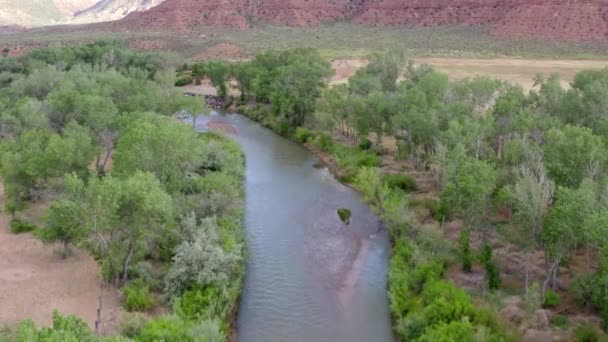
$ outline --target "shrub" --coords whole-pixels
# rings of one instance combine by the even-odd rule
[[[561,301],[560,295],[554,291],[550,289],[547,289],[545,294],[545,298],[543,303],[543,307],[546,308],[554,308],[560,305]]]
[[[599,342],[601,338],[601,332],[594,326],[590,324],[584,324],[586,325],[577,326],[573,333],[573,340],[576,342]]]
[[[28,232],[30,232],[36,229],[37,228],[34,224],[17,219],[13,219],[10,223],[10,229],[12,233],[17,234]]]
[[[180,87],[192,84],[193,80],[191,76],[187,75],[180,75],[182,76],[178,76],[175,83],[175,86]]]
[[[297,127],[294,134],[294,138],[299,142],[301,143],[305,143],[313,139],[314,137],[314,133],[310,130],[306,128],[302,127]]]
[[[323,151],[327,152],[331,152],[333,151],[334,143],[332,139],[328,134],[324,133],[320,133],[316,138],[314,141],[314,145]]]
[[[408,175],[404,174],[388,174],[384,176],[384,180],[390,188],[394,190],[398,189],[402,190],[406,192],[411,192],[417,189],[416,183],[414,179]]]
[[[217,287],[213,286],[207,286],[203,288],[196,286],[194,289],[186,291],[179,299],[175,301],[174,308],[175,313],[186,320],[195,320],[210,319],[221,313],[222,309],[221,300],[222,302],[222,295]]]
[[[143,284],[143,282],[138,280],[131,283],[124,287],[123,290],[125,297],[125,299],[123,303],[123,307],[128,311],[145,311],[151,308],[155,304],[155,300],[153,296],[150,292],[148,287]]]
[[[351,212],[349,209],[343,208],[341,208],[337,210],[337,213],[339,217],[342,222],[348,225],[350,224]]]
[[[132,313],[126,312],[121,315],[121,320],[119,325],[119,329],[121,334],[129,338],[134,338],[140,334],[146,325],[149,319],[145,314],[139,313]]]
[[[195,341],[191,333],[192,327],[188,322],[176,316],[166,316],[151,320],[145,325],[138,337],[137,341],[148,341],[185,342]]]
[[[567,328],[567,327],[569,323],[568,317],[563,315],[554,315],[550,320],[550,321],[552,325],[563,329]]]
[[[367,138],[364,138],[358,145],[361,150],[368,151],[372,148],[373,144],[371,140]]]
[[[470,273],[472,269],[472,263],[473,257],[471,252],[470,243],[470,233],[467,229],[463,229],[460,234],[459,241],[460,256],[462,263],[464,272]]]
[[[482,251],[480,259],[484,266],[486,273],[486,277],[488,288],[491,290],[495,290],[499,288],[501,283],[500,278],[500,273],[496,264],[493,259],[492,253],[492,249],[489,245],[485,245]]]

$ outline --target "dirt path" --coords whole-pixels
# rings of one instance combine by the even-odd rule
[[[94,327],[100,292],[100,271],[95,261],[84,252],[76,251],[74,255],[63,261],[52,246],[45,246],[29,234],[14,235],[9,230],[10,219],[5,212],[0,212],[0,326],[7,324],[12,325],[21,320],[31,318],[38,324],[49,325],[54,308],[65,314],[74,314],[82,318]],[[119,299],[117,291],[113,289],[106,289],[103,293],[103,322],[101,332],[105,334],[115,332],[119,313]],[[0,210],[4,210],[4,188],[0,184]]]
[[[418,64],[428,64],[440,71],[448,74],[451,79],[457,79],[470,78],[478,76],[486,76],[500,79],[520,84],[527,90],[532,89],[534,76],[540,73],[546,76],[556,73],[561,76],[563,85],[567,86],[578,72],[588,69],[600,69],[608,67],[608,60],[554,60],[511,58],[479,59],[464,58],[415,58],[414,61]],[[345,59],[341,60],[333,60],[332,63],[337,75],[332,79],[331,84],[342,84],[359,69],[367,63],[361,59]]]

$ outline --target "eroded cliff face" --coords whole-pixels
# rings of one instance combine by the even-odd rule
[[[232,27],[244,29],[250,26],[247,20],[246,0],[168,0],[153,8],[147,11],[137,13],[133,13],[117,23],[111,24],[111,26],[135,28],[135,29],[156,28],[165,28],[180,31],[186,31],[199,26],[217,26]]]
[[[180,31],[189,30],[198,25],[213,25],[246,29],[253,23],[295,26],[301,27],[346,20],[361,24],[382,26],[389,25],[436,26],[455,25],[485,26],[495,35],[523,37],[542,37],[576,41],[599,40],[608,40],[608,0],[389,0],[172,0],[167,0],[160,5],[145,12],[132,14],[117,25],[139,28],[156,28],[161,27]]]
[[[519,37],[536,36],[574,41],[603,40],[608,40],[608,0],[554,0],[550,1],[540,0],[522,0],[512,6],[508,10],[493,26],[493,32],[498,35]]]

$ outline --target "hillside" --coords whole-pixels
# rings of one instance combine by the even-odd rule
[[[164,28],[179,31],[188,31],[198,26],[218,26],[245,29],[255,23],[262,24],[295,26],[302,27],[347,20],[360,24],[376,26],[400,25],[430,27],[450,25],[462,25],[489,28],[491,33],[501,36],[554,38],[560,40],[577,41],[608,40],[608,2],[604,0],[455,0],[339,0],[333,1],[311,0],[258,0],[254,1],[238,0],[231,1],[222,0],[199,1],[195,0],[168,0],[150,10],[131,14],[121,21],[109,25],[114,29]]]
[[[0,26],[6,26],[15,25],[31,27],[36,26],[44,26],[62,24],[80,24],[115,20],[120,19],[133,12],[148,10],[162,2],[164,0],[37,0],[0,0]]]

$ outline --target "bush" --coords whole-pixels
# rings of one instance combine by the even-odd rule
[[[389,187],[394,190],[400,189],[406,192],[411,192],[417,189],[416,183],[414,179],[408,175],[404,174],[388,174],[384,176],[384,180]]]
[[[488,288],[491,290],[495,290],[499,288],[501,283],[499,270],[493,259],[492,253],[492,249],[489,245],[485,245],[482,251],[480,259],[484,266],[486,273],[486,277]]]
[[[10,229],[12,233],[17,234],[28,232],[30,232],[36,229],[37,228],[34,224],[17,219],[13,219],[10,223]]]
[[[181,75],[177,77],[175,84],[175,86],[180,87],[192,84],[193,80],[191,76],[187,75]]]
[[[323,151],[327,152],[331,152],[333,151],[334,143],[331,137],[325,133],[320,133],[316,138],[314,141],[314,145]]]
[[[143,330],[147,323],[149,319],[145,314],[139,313],[127,313],[122,314],[120,323],[119,328],[121,334],[129,338],[134,338],[140,334]]]
[[[176,316],[166,316],[151,320],[145,325],[137,339],[139,341],[148,341],[185,342],[195,341],[191,334],[192,326],[186,321]]]
[[[364,138],[358,145],[361,150],[368,151],[372,148],[373,144],[371,140],[367,138]]]
[[[123,303],[123,307],[128,311],[145,311],[151,308],[155,304],[155,300],[153,296],[150,292],[148,287],[144,285],[142,281],[134,281],[128,285],[123,288],[125,299]]]
[[[472,265],[473,257],[471,252],[470,243],[470,232],[464,228],[461,232],[458,242],[459,242],[459,250],[464,272],[470,273],[472,269]]]
[[[297,127],[294,134],[294,138],[299,142],[302,143],[306,143],[314,138],[314,133],[310,130],[306,128],[301,127]]]
[[[554,308],[560,305],[561,301],[560,295],[554,291],[550,289],[546,289],[545,297],[543,305],[544,308]]]
[[[552,325],[560,328],[563,329],[567,328],[567,327],[569,323],[568,317],[563,315],[554,315],[550,320],[550,321]]]
[[[350,224],[351,212],[349,209],[343,208],[341,208],[337,210],[337,213],[339,217],[342,222],[348,225]]]
[[[576,327],[573,333],[573,340],[576,342],[599,342],[601,338],[601,332],[594,326],[590,324],[587,324]]]
[[[193,289],[185,292],[174,304],[174,310],[177,315],[184,319],[197,321],[205,319],[211,319],[221,313],[222,309],[222,295],[217,287],[213,286],[207,286],[203,288],[197,286]]]

